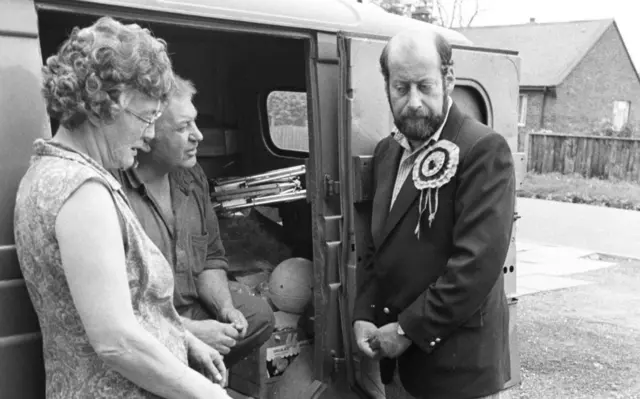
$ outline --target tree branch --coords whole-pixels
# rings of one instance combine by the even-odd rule
[[[455,23],[457,16],[457,6],[458,0],[454,0],[450,3],[449,10],[449,17],[448,21],[447,28],[451,28]]]
[[[449,1],[441,0],[433,0],[431,11],[432,13],[430,22],[436,24],[449,28],[460,27],[469,27],[480,13],[482,11],[480,7],[480,0],[473,0],[474,4],[473,13],[467,18],[464,10],[467,0],[453,0]],[[406,3],[395,0],[371,0],[371,2],[383,8],[388,12],[402,15],[406,15],[407,8],[401,6],[406,6]],[[426,7],[430,0],[419,0],[411,3],[417,7]]]
[[[461,14],[461,1],[463,0],[454,0],[451,16],[448,27],[452,29],[456,21],[456,19],[459,19]]]
[[[476,17],[479,13],[480,11],[479,4],[479,0],[475,0],[475,8],[474,12],[468,21],[466,25],[466,27],[470,27]]]
[[[463,11],[463,5],[461,2],[458,9],[458,27],[463,27],[463,16],[464,18]]]
[[[440,21],[440,25],[443,26],[447,26],[448,22],[448,15],[444,6],[441,0],[436,0],[436,6],[438,14]]]

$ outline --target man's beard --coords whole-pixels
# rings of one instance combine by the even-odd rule
[[[423,109],[418,111],[410,111],[405,114],[398,117],[394,114],[394,122],[399,131],[409,140],[418,141],[425,141],[432,137],[441,126],[444,121],[447,109],[447,100],[446,95],[443,95],[442,109],[437,113],[431,114],[433,115],[426,114],[427,111]]]

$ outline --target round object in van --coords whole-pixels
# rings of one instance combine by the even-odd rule
[[[308,259],[296,257],[284,260],[274,269],[270,277],[269,284],[269,295],[273,303],[280,311],[297,314],[302,314],[307,304],[311,301],[313,289],[313,263]]]

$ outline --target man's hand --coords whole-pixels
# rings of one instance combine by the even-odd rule
[[[370,345],[374,347],[378,347],[380,352],[383,357],[392,358],[398,357],[408,349],[412,342],[411,340],[404,336],[398,335],[398,323],[394,322],[385,325],[374,332]]]
[[[192,321],[190,324],[190,330],[194,335],[205,343],[224,355],[228,354],[239,338],[238,332],[231,324],[223,323],[213,320],[203,320],[201,321]]]
[[[361,320],[357,320],[354,324],[354,333],[357,344],[359,349],[368,357],[372,359],[378,359],[380,356],[380,351],[376,349],[371,347],[370,342],[374,338],[375,334],[378,329],[374,324],[368,321]]]
[[[238,310],[234,308],[228,308],[221,310],[220,315],[222,321],[229,323],[238,331],[239,335],[239,339],[243,339],[247,332],[248,327],[248,323],[246,319],[242,313]]]
[[[188,332],[187,337],[189,363],[190,367],[202,374],[213,382],[219,384],[223,387],[227,385],[228,379],[228,375],[226,367],[224,364],[222,355],[216,350]]]

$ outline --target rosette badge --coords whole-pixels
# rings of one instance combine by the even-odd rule
[[[459,149],[457,145],[447,140],[440,140],[433,145],[426,148],[423,152],[419,154],[414,163],[412,176],[416,189],[420,190],[419,216],[415,232],[416,236],[420,238],[420,226],[423,212],[428,208],[429,212],[428,222],[430,228],[436,215],[438,207],[438,194],[439,188],[447,184],[455,174],[457,169],[459,158]]]

